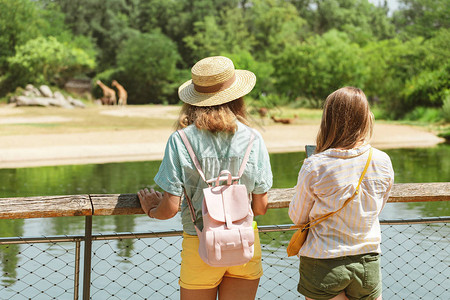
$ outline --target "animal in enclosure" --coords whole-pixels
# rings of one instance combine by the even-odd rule
[[[101,88],[103,92],[102,103],[103,104],[111,105],[115,105],[116,103],[116,95],[115,90],[110,88],[104,84],[99,80],[96,82]]]
[[[267,115],[268,111],[269,110],[265,107],[262,107],[258,109],[258,113],[261,118],[263,118]]]
[[[294,118],[278,118],[274,116],[271,116],[271,119],[276,123],[288,124],[292,124],[298,117],[299,116],[295,115]]]
[[[115,80],[112,81],[112,86],[114,86],[117,88],[118,92],[118,97],[119,95],[118,101],[118,105],[127,105],[127,92],[124,87]]]

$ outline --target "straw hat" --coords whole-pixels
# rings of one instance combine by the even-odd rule
[[[252,72],[245,70],[235,70],[233,62],[228,58],[221,56],[214,56],[205,58],[197,62],[191,69],[192,80],[187,81],[179,87],[178,92],[180,99],[184,102],[196,106],[211,106],[223,104],[237,99],[249,93],[255,85],[256,81],[256,76]]]

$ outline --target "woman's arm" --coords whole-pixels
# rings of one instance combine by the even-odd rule
[[[268,196],[267,191],[266,193],[260,194],[252,194],[252,203],[251,205],[254,215],[263,215],[267,212],[268,204]]]
[[[180,201],[181,197],[171,194],[167,192],[161,193],[152,189],[149,190],[146,188],[137,193],[143,210],[149,217],[163,220],[172,218],[176,215],[179,209]]]

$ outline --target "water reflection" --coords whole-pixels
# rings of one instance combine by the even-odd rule
[[[15,278],[17,278],[17,272],[16,272],[19,259],[17,255],[19,253],[20,245],[0,245],[0,260],[1,264],[2,280],[2,284],[6,286],[13,284],[15,282]],[[24,236],[23,228],[24,220],[20,219],[21,220],[0,220],[0,236]]]

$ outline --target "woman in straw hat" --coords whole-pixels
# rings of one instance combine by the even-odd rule
[[[253,131],[255,136],[248,161],[240,181],[252,195],[251,205],[254,215],[266,214],[268,200],[267,193],[273,183],[268,152],[259,133],[248,127],[244,102],[242,97],[252,90],[256,82],[256,77],[252,72],[244,70],[235,70],[232,60],[221,56],[204,58],[196,63],[191,70],[192,79],[181,85],[178,91],[180,99],[185,103],[181,111],[177,127],[185,132],[204,173],[206,178],[215,178],[221,170],[226,169],[237,174]],[[254,299],[262,272],[261,252],[257,230],[255,230],[254,256],[249,262],[243,265],[228,267],[213,267],[203,262],[198,253],[199,242],[185,197],[181,204],[181,218],[184,231],[181,256],[182,260],[180,273],[181,299],[216,299],[217,295],[222,299]],[[156,183],[165,193],[144,189],[137,193],[144,211],[150,218],[165,219],[172,218],[178,212],[181,196],[184,194],[192,200],[198,227],[203,228],[201,208],[205,183],[197,171],[179,134],[175,132],[169,138],[160,168],[154,179]]]

